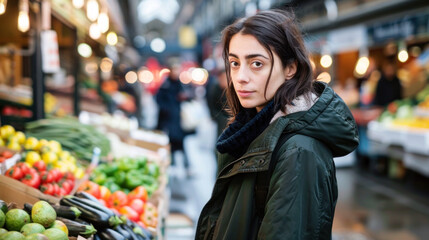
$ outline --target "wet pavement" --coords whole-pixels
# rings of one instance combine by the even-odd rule
[[[337,177],[339,194],[333,228],[333,240],[406,240],[429,239],[429,199],[410,191],[402,185],[391,181],[386,181],[386,177],[378,177],[363,171],[358,171],[354,166],[337,168]],[[166,219],[165,228],[165,238],[169,240],[181,240],[194,239],[195,225],[202,208],[210,196],[215,178],[215,160],[214,147],[216,127],[207,117],[198,128],[196,134],[188,136],[185,140],[185,148],[194,174],[190,179],[186,175],[179,154],[177,164],[169,168],[170,216]]]

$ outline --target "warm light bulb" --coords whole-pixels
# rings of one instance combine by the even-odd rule
[[[4,14],[6,10],[7,2],[7,0],[0,0],[0,15]]]
[[[84,0],[73,0],[73,5],[74,7],[79,9],[83,7],[84,5]]]
[[[91,23],[89,30],[89,34],[92,39],[96,39],[100,38],[101,34],[100,29],[97,23],[93,23],[92,25]]]
[[[21,0],[20,3],[19,7],[18,24],[18,30],[22,32],[26,32],[28,31],[30,27],[29,16],[29,5],[28,0]]]
[[[367,72],[369,65],[370,62],[369,61],[368,57],[360,57],[358,61],[355,68],[356,73],[362,76],[363,75]]]
[[[331,66],[332,64],[332,58],[331,56],[326,54],[325,56],[324,54],[320,60],[320,63],[322,67],[327,68]]]
[[[109,29],[109,18],[107,14],[108,13],[102,12],[99,16],[97,22],[99,26],[101,32],[104,33],[108,31]]]
[[[87,15],[88,19],[92,21],[96,21],[99,15],[99,5],[97,1],[95,0],[89,0],[87,3]]]
[[[138,78],[137,73],[133,71],[129,71],[125,76],[125,80],[129,83],[132,84],[136,82]]]
[[[118,40],[117,34],[114,32],[109,32],[107,35],[107,42],[108,44],[113,46],[117,44]]]
[[[23,32],[27,32],[29,29],[30,25],[29,21],[29,17],[28,12],[22,11],[19,12],[18,21],[18,27],[19,31]]]
[[[408,60],[409,56],[407,50],[401,50],[398,54],[398,60],[401,62],[406,62]]]

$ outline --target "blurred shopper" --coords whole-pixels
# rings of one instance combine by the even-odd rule
[[[181,128],[181,102],[188,100],[188,98],[180,81],[179,76],[181,68],[179,64],[173,64],[170,68],[171,71],[169,75],[161,86],[156,96],[156,100],[159,107],[159,112],[157,129],[166,132],[168,135],[170,140],[172,161],[172,165],[176,164],[175,153],[180,150],[183,154],[184,162],[184,166],[187,172],[187,175],[190,176],[190,166],[188,158],[184,148],[183,142],[186,135],[185,131]]]
[[[232,119],[228,127],[219,138],[216,145],[218,152],[218,175],[211,198],[201,212],[196,231],[196,239],[331,239],[334,212],[338,194],[333,157],[346,155],[357,147],[359,140],[354,120],[348,108],[329,86],[320,82],[314,82],[309,57],[293,14],[282,10],[259,11],[256,15],[238,20],[224,30],[223,35],[224,55],[228,82],[227,99]]]
[[[218,138],[227,125],[228,119],[228,115],[225,109],[226,103],[226,99],[225,90],[227,86],[227,81],[225,69],[223,68],[218,71],[215,81],[210,86],[208,90],[207,97],[207,101],[210,113],[211,118],[216,122],[217,128],[217,136]]]
[[[388,58],[382,65],[381,76],[377,84],[376,90],[373,103],[376,106],[386,107],[390,103],[394,101],[402,98],[402,88],[401,83],[397,75],[397,69],[395,60]]]

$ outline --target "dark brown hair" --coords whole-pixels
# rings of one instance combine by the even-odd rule
[[[280,110],[285,111],[285,106],[291,103],[296,97],[313,90],[312,85],[313,75],[309,57],[303,39],[302,35],[295,20],[295,16],[291,10],[270,10],[262,11],[250,17],[238,19],[232,24],[226,27],[222,33],[223,55],[228,82],[228,86],[226,92],[229,114],[232,115],[231,123],[242,108],[233,86],[231,79],[229,61],[228,62],[230,40],[233,36],[239,33],[244,34],[248,34],[254,36],[263,47],[269,52],[271,59],[271,68],[265,88],[265,95],[274,64],[273,52],[278,55],[281,60],[283,68],[295,62],[297,66],[296,74],[290,79],[284,82],[279,88],[274,96],[275,110]]]

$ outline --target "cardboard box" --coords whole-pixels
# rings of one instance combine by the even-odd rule
[[[0,175],[0,199],[1,199],[9,203],[11,202],[16,203],[18,208],[23,208],[24,203],[28,203],[33,204],[40,200],[44,200],[54,204],[58,203],[60,199],[56,197],[44,194],[37,189],[29,186],[19,181],[3,175]]]
[[[29,186],[19,181],[9,177],[3,176],[5,175],[0,175],[0,199],[1,199],[9,203],[16,203],[18,208],[23,208],[24,203],[28,203],[33,204],[40,200],[44,200],[53,204],[59,204],[60,198],[49,195],[43,193],[39,190],[35,188]],[[70,193],[72,196],[76,191],[78,187],[82,182],[87,180],[89,176],[86,176],[81,179],[76,180],[74,189]]]

